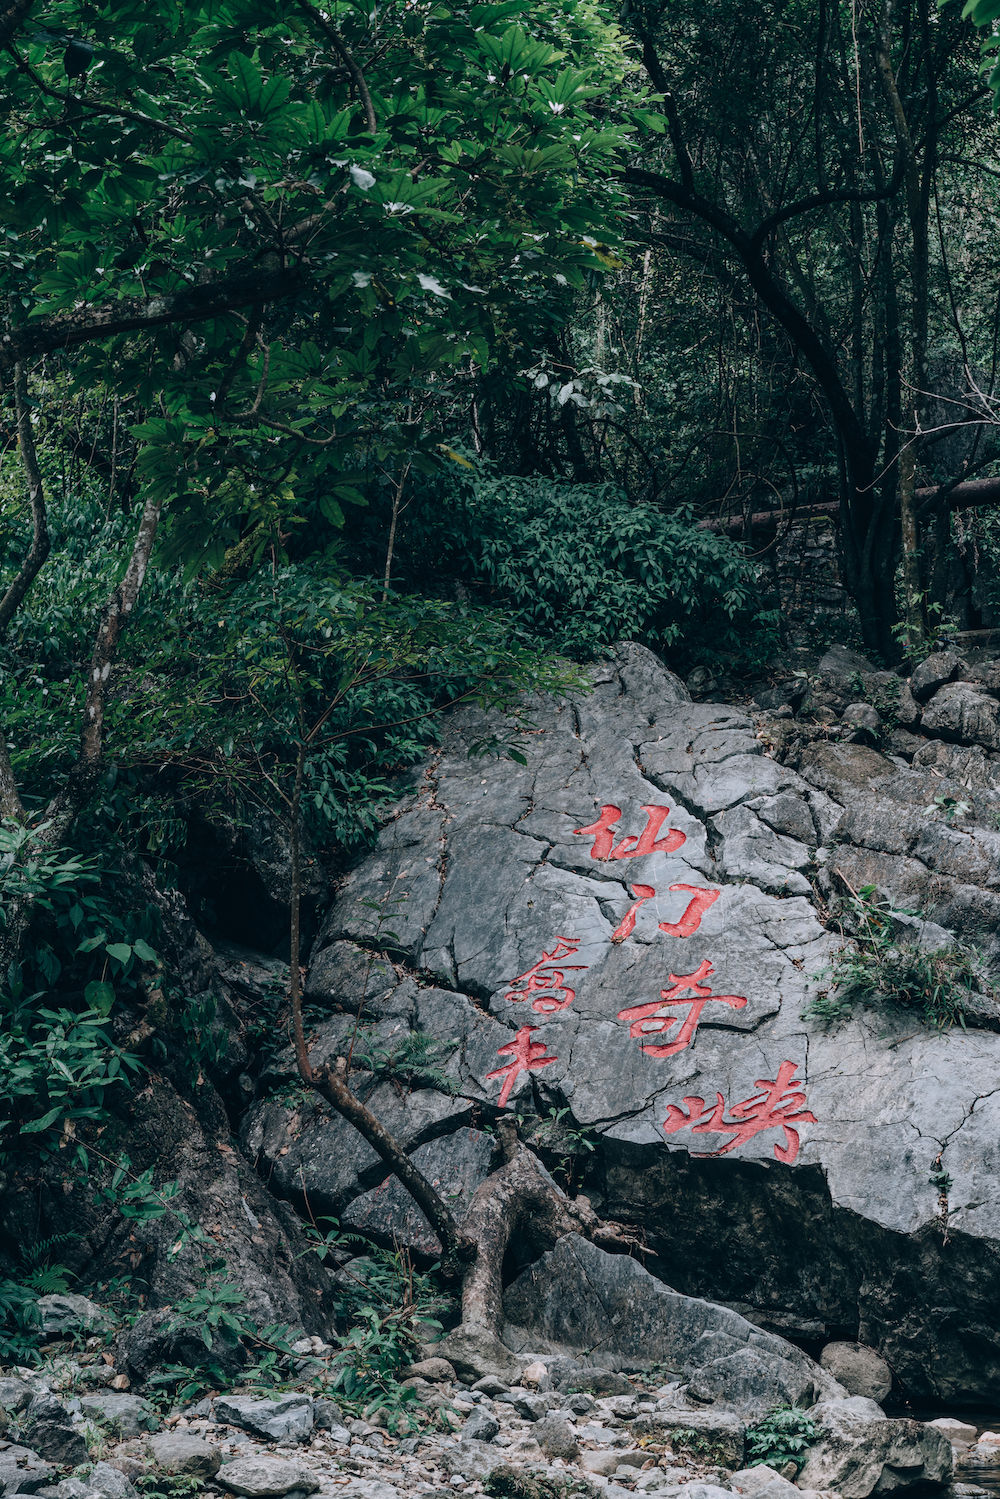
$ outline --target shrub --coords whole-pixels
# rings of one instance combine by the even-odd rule
[[[797,1471],[803,1466],[809,1446],[817,1437],[817,1427],[805,1411],[794,1407],[777,1407],[760,1421],[748,1427],[746,1434],[748,1466],[765,1464],[779,1470],[788,1462],[794,1463]]]
[[[803,1013],[829,1026],[849,1017],[861,1005],[888,1007],[915,1013],[923,1023],[940,1028],[958,1023],[964,1027],[977,999],[998,997],[977,955],[959,946],[927,950],[919,946],[904,924],[910,913],[897,911],[873,886],[864,886],[844,904],[844,931],[852,940],[833,957],[830,988],[816,995]]]
[[[728,539],[698,527],[688,506],[666,513],[650,505],[633,505],[620,490],[609,484],[575,484],[557,480],[480,474],[447,493],[439,507],[423,506],[420,525],[428,569],[442,566],[472,584],[488,588],[493,599],[511,609],[524,630],[576,659],[589,659],[621,639],[637,639],[659,651],[670,649],[690,661],[726,653],[745,658],[752,638],[768,649],[775,617],[761,613],[756,570],[743,551]]]

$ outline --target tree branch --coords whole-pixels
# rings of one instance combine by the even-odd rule
[[[33,525],[31,546],[17,574],[0,600],[0,640],[5,635],[8,627],[49,554],[50,548],[44,488],[38,462],[29,406],[26,374],[23,362],[17,362],[14,367],[13,382],[19,449],[27,483]]]
[[[314,1069],[306,1058],[307,1075],[303,1074],[301,1058],[297,1057],[300,1075],[353,1125],[395,1175],[421,1209],[440,1241],[445,1263],[453,1267],[459,1261],[469,1257],[471,1247],[446,1203],[390,1133],[352,1091],[346,1081],[346,1058],[337,1058],[335,1065]]]
[[[362,71],[344,42],[334,24],[307,0],[299,0],[300,7],[324,34],[346,67],[356,87],[363,106],[369,132],[373,135],[377,133],[377,122],[370,92]]]
[[[5,46],[21,26],[32,6],[34,0],[13,0],[0,10],[0,46]]]
[[[7,329],[0,339],[0,371],[39,355],[69,350],[98,339],[180,323],[190,324],[216,317],[239,308],[292,297],[302,290],[307,279],[299,268],[281,268],[236,276],[158,296],[122,298],[112,302],[60,314]]]

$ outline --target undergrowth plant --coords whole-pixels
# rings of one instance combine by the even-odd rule
[[[803,1013],[827,1025],[839,1024],[865,1005],[911,1012],[924,1024],[941,1029],[957,1023],[964,1027],[978,997],[998,997],[977,954],[959,946],[930,950],[920,947],[903,922],[911,913],[898,911],[870,884],[853,893],[844,904],[842,930],[849,941],[833,956],[829,987],[815,994]]]
[[[777,1407],[758,1422],[748,1427],[746,1434],[748,1466],[766,1465],[780,1471],[788,1462],[794,1463],[797,1473],[805,1463],[809,1446],[815,1441],[818,1430],[815,1423],[804,1410],[794,1407]]]

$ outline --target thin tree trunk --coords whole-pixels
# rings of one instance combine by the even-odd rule
[[[0,600],[0,639],[4,634],[49,555],[50,549],[45,494],[38,461],[30,412],[26,372],[23,362],[14,364],[13,380],[19,451],[27,483],[32,519],[32,540],[30,548],[19,570]]]

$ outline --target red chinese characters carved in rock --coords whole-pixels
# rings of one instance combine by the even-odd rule
[[[777,1160],[791,1165],[798,1156],[800,1145],[797,1125],[816,1122],[816,1116],[805,1107],[807,1101],[803,1083],[795,1077],[797,1064],[787,1059],[780,1064],[776,1079],[756,1079],[754,1086],[762,1091],[734,1106],[726,1119],[726,1105],[722,1094],[717,1092],[715,1105],[708,1111],[702,1097],[684,1097],[686,1109],[670,1104],[663,1128],[668,1135],[686,1127],[695,1132],[729,1133],[732,1137],[717,1150],[706,1154],[720,1155],[727,1153],[767,1130],[781,1128],[785,1134],[785,1145],[775,1143],[773,1153]]]
[[[581,939],[556,936],[554,950],[545,953],[532,967],[517,977],[505,995],[506,1001],[515,1002],[524,1000],[533,994],[532,1009],[537,1013],[550,1013],[564,1009],[575,999],[575,991],[564,983],[566,972],[586,971],[588,965],[568,964],[560,961],[577,953]],[[516,987],[523,984],[522,990]]]
[[[504,1078],[498,1100],[500,1107],[506,1106],[512,1089],[522,1072],[531,1072],[552,1064],[559,1059],[555,1056],[546,1056],[546,1042],[531,1040],[532,1035],[537,1028],[527,1024],[518,1030],[513,1040],[498,1049],[497,1056],[510,1056],[511,1060],[507,1065],[486,1074],[487,1080]]]
[[[574,834],[588,836],[593,835],[594,840],[590,858],[603,861],[646,856],[657,852],[674,853],[686,842],[686,834],[676,829],[671,829],[661,839],[658,834],[671,809],[667,806],[643,805],[640,809],[647,814],[646,826],[640,834],[623,837],[616,845],[612,830],[621,819],[622,811],[618,806],[608,804],[601,806],[599,819],[592,824],[575,829]]]
[[[669,974],[669,987],[661,990],[660,999],[629,1007],[618,1012],[618,1019],[630,1021],[630,1036],[643,1040],[641,1049],[645,1054],[660,1058],[668,1057],[687,1048],[693,1039],[703,1012],[708,1004],[719,1003],[738,1010],[746,1007],[747,1000],[745,996],[713,994],[707,980],[713,972],[713,965],[706,958],[693,973],[679,975]],[[673,1039],[665,1044],[652,1044],[644,1038],[671,1030],[676,1024],[680,1027]],[[689,1008],[685,1016],[670,1012],[672,1007],[686,1004]]]
[[[681,938],[689,937],[699,929],[703,916],[719,897],[720,890],[693,886],[681,883],[676,883],[669,886],[670,891],[688,891],[692,897],[678,922],[659,922],[659,929],[669,935]]]
[[[654,887],[642,884],[636,884],[628,887],[636,898],[611,936],[610,941],[614,944],[621,944],[635,929],[637,912],[646,901],[655,897],[656,892]]]

